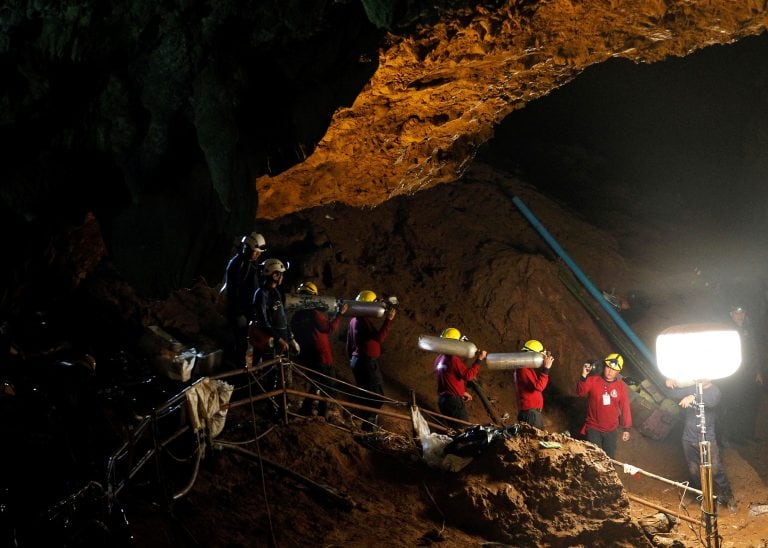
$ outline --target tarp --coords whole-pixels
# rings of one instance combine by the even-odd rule
[[[209,436],[212,440],[221,433],[225,425],[228,406],[234,386],[221,380],[215,380],[208,377],[202,379],[186,391],[186,395],[191,422],[195,432],[206,428]]]
[[[489,445],[493,440],[507,438],[518,435],[519,425],[515,424],[508,427],[498,427],[490,425],[477,425],[467,428],[455,437],[430,432],[429,425],[415,405],[411,409],[413,426],[422,445],[422,455],[425,461],[431,466],[454,472],[461,470],[471,462],[474,456],[480,455]]]

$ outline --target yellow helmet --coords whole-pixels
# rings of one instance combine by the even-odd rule
[[[521,350],[525,351],[538,352],[543,352],[544,348],[543,344],[537,340],[532,339],[527,341],[526,341]]]
[[[444,329],[440,335],[440,337],[444,338],[460,340],[462,335],[458,329],[451,327],[449,327]]]
[[[298,294],[318,295],[318,290],[317,285],[310,281],[301,283],[297,289]]]
[[[362,290],[357,296],[355,300],[361,302],[372,302],[376,301],[377,296],[373,291],[369,290]]]
[[[612,353],[607,356],[604,360],[605,365],[617,371],[621,371],[623,369],[623,365],[624,361],[622,356],[617,353]]]

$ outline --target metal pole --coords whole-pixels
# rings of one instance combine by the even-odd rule
[[[711,445],[706,439],[706,426],[704,406],[703,381],[696,381],[696,396],[698,407],[699,430],[700,476],[702,487],[702,516],[705,523],[707,548],[720,548],[720,539],[718,534],[716,501],[713,495],[712,482]]]
[[[285,375],[284,364],[282,360],[278,364],[279,368],[281,381],[282,391],[282,406],[284,426],[288,424],[288,407],[286,379]]]
[[[627,497],[631,500],[660,511],[666,514],[671,515],[681,520],[700,526],[700,522],[697,520],[690,517],[673,511],[662,506],[646,500],[631,493],[627,493]]]

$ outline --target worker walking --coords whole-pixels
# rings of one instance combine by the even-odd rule
[[[357,386],[373,393],[383,395],[383,378],[379,364],[379,359],[382,352],[382,344],[386,337],[390,326],[396,315],[397,309],[393,307],[386,311],[384,320],[380,328],[375,327],[371,318],[367,317],[355,317],[350,320],[347,336],[346,350]],[[361,412],[363,420],[363,429],[367,431],[373,431],[377,428],[378,414],[370,412]],[[370,290],[362,290],[356,297],[357,302],[376,302],[377,298],[376,294]],[[382,400],[363,395],[359,400],[361,404],[378,409],[384,404]]]
[[[543,414],[542,414],[544,402],[543,391],[547,386],[549,381],[549,372],[554,362],[554,358],[549,351],[545,350],[543,345],[540,341],[531,339],[525,342],[521,350],[527,352],[531,352],[543,354],[543,364],[541,368],[527,368],[515,369],[513,378],[516,390],[516,397],[518,413],[517,420],[531,425],[543,430],[544,426]]]
[[[468,367],[459,356],[442,354],[438,355],[434,362],[434,366],[437,380],[438,406],[443,415],[465,421],[469,419],[464,402],[472,401],[472,395],[466,392],[465,383],[476,378],[480,370],[481,361],[485,359],[488,353],[484,350],[477,350],[472,365]],[[462,336],[459,330],[449,326],[441,332],[440,337],[448,339],[462,340]]]
[[[302,351],[296,361],[311,371],[307,373],[310,383],[309,392],[333,398],[335,395],[333,379],[336,375],[333,365],[332,347],[329,336],[338,330],[343,316],[348,308],[348,304],[342,304],[338,310],[330,318],[323,310],[316,308],[303,308],[296,311],[293,315],[290,322],[291,330]],[[301,295],[317,296],[319,292],[316,284],[307,280],[298,287],[297,293]],[[299,412],[304,415],[308,416],[312,414],[313,398],[305,398]],[[320,400],[318,404],[318,416],[326,417],[328,405],[326,401]],[[321,374],[312,375],[313,371]]]
[[[266,250],[266,243],[264,238],[261,234],[254,232],[243,237],[236,253],[229,261],[226,268],[221,292],[225,298],[225,315],[232,339],[227,347],[227,360],[237,368],[242,368],[246,366],[246,357],[248,346],[248,331],[251,318],[251,310],[254,294],[258,286],[258,259]]]
[[[581,377],[577,383],[576,390],[577,396],[587,398],[587,415],[580,434],[586,435],[586,439],[604,450],[610,458],[614,458],[617,444],[619,426],[623,427],[622,441],[629,441],[632,421],[628,390],[627,386],[619,377],[619,373],[623,368],[624,359],[620,354],[611,353],[603,361],[603,372],[599,375],[589,375],[593,365],[588,363],[584,364]]]

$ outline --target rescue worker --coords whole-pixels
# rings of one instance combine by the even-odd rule
[[[516,390],[516,397],[518,413],[517,418],[518,422],[524,422],[543,430],[544,424],[542,411],[544,402],[543,391],[547,386],[549,381],[549,372],[553,364],[554,358],[549,351],[545,350],[543,345],[540,341],[532,339],[525,342],[521,351],[540,353],[544,355],[542,368],[523,368],[514,370],[513,378]]]
[[[232,339],[227,350],[227,360],[237,368],[242,368],[246,366],[246,358],[248,346],[248,331],[254,294],[258,286],[258,261],[262,253],[266,252],[266,243],[264,238],[261,234],[254,232],[242,238],[236,254],[230,259],[225,271],[224,282],[220,292],[225,296],[225,315]]]
[[[459,356],[442,354],[438,355],[434,362],[435,371],[437,379],[438,405],[440,412],[444,415],[465,421],[469,419],[464,402],[472,401],[472,395],[466,392],[465,383],[476,378],[480,370],[480,362],[486,358],[488,352],[477,350],[472,365],[468,367]],[[462,340],[462,336],[459,330],[449,326],[443,330],[439,337],[449,339]]]
[[[763,384],[763,372],[759,361],[761,357],[758,352],[748,313],[744,307],[736,305],[731,308],[730,315],[732,326],[739,334],[742,357],[741,365],[733,375],[719,381],[723,396],[721,406],[719,437],[723,446],[730,447],[756,441],[756,419],[758,415]]]
[[[679,387],[677,381],[670,379],[666,379],[666,385],[670,390],[670,397],[675,399],[681,398],[678,404],[684,410],[685,420],[682,437],[682,446],[688,469],[690,485],[695,488],[701,490],[701,468],[699,414],[699,410],[696,393],[697,389],[695,384],[685,387]],[[715,492],[720,503],[727,506],[730,512],[734,513],[739,509],[733,494],[731,486],[719,455],[719,448],[716,441],[717,407],[721,400],[721,390],[709,380],[704,380],[702,384],[703,403],[705,408],[705,418],[707,426],[705,436],[705,440],[710,442],[710,461]]]
[[[272,258],[266,260],[261,266],[261,285],[255,292],[253,296],[251,315],[252,319],[249,331],[249,341],[253,349],[253,365],[257,364],[265,357],[273,357],[292,349],[296,354],[300,354],[300,346],[293,337],[287,320],[279,287],[282,283],[286,269],[282,261]]]
[[[260,265],[261,284],[254,294],[251,315],[252,319],[248,337],[253,350],[253,365],[255,366],[265,359],[273,359],[292,350],[296,354],[300,354],[300,347],[293,337],[287,320],[279,287],[282,283],[286,268],[280,259],[269,258]],[[279,365],[274,363],[264,376],[264,390],[271,391],[282,387]],[[284,398],[272,398],[272,419],[278,419],[285,415]]]
[[[372,319],[368,317],[355,317],[350,320],[347,336],[346,350],[357,386],[370,392],[383,395],[383,378],[378,361],[382,352],[382,344],[386,337],[390,326],[396,315],[397,309],[392,307],[386,311],[384,321],[378,329],[374,326]],[[378,413],[361,411],[363,422],[363,429],[367,431],[374,431],[377,427]],[[377,296],[372,290],[362,290],[356,297],[357,302],[377,302]],[[383,405],[383,401],[366,396],[360,396],[359,400],[362,405],[378,409]]]
[[[592,366],[589,362],[584,364],[581,377],[577,383],[576,390],[577,397],[587,397],[587,413],[584,425],[581,430],[581,434],[586,436],[586,440],[602,448],[610,458],[614,458],[617,444],[619,426],[623,427],[622,441],[629,441],[632,421],[628,389],[625,383],[619,377],[619,373],[623,368],[624,359],[620,354],[611,353],[603,361],[603,370],[601,374],[589,376]]]
[[[291,330],[302,351],[296,361],[307,368],[322,374],[318,375],[307,374],[310,380],[309,392],[331,397],[335,395],[332,378],[336,376],[333,361],[332,347],[329,336],[337,331],[342,319],[348,308],[348,304],[342,304],[331,317],[319,308],[304,308],[296,311],[293,315],[290,322]],[[317,296],[319,292],[316,284],[307,280],[298,286],[297,293],[301,295]],[[305,398],[299,412],[307,416],[312,415],[313,398]],[[318,404],[318,416],[326,417],[328,406],[327,402],[321,400]]]

